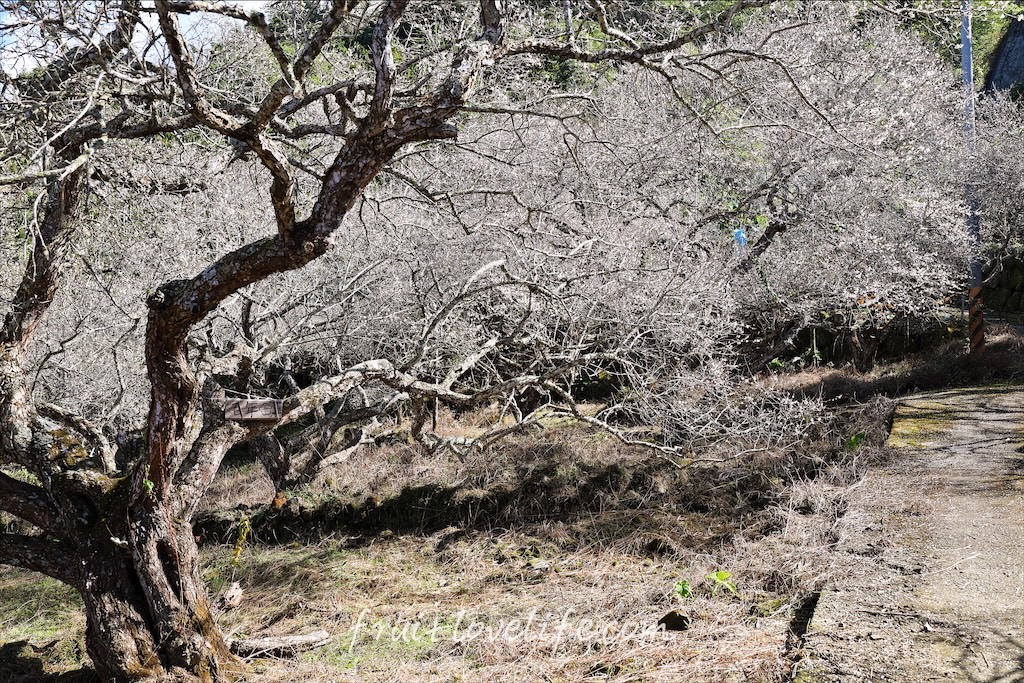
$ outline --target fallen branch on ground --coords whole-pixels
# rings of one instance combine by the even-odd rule
[[[253,639],[229,640],[228,645],[231,651],[238,656],[246,658],[267,657],[291,657],[301,652],[325,646],[330,642],[331,636],[327,631],[320,630],[304,635],[257,638]]]

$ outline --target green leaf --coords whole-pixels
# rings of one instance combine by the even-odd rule
[[[684,580],[677,581],[674,585],[674,592],[684,599],[689,598],[692,594],[692,588],[687,580],[683,579]]]
[[[729,580],[731,577],[731,573],[724,570],[720,570],[710,574],[706,577],[711,583],[711,592],[713,596],[717,595],[718,589],[724,589],[735,596],[739,595],[735,584]]]
[[[852,451],[857,449],[862,443],[866,439],[866,434],[863,432],[859,432],[849,437],[847,441],[847,449]]]

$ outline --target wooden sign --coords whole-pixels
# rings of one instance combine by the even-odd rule
[[[282,419],[283,400],[273,399],[226,399],[225,404],[225,419],[240,421],[274,421]]]

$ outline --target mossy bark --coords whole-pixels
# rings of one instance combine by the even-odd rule
[[[188,523],[165,524],[161,509],[153,509],[140,518],[137,511],[122,530],[127,539],[100,532],[107,525],[98,524],[96,536],[82,546],[83,575],[78,589],[84,600],[87,622],[86,641],[87,651],[101,679],[110,682],[145,680],[218,682],[235,680],[242,671],[242,663],[231,653],[211,613],[205,587],[199,575],[197,548]]]

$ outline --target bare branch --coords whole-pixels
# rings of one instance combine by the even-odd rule
[[[39,487],[14,478],[0,471],[0,509],[10,513],[49,533],[58,533],[61,528],[60,519],[60,513],[53,505],[46,491]]]
[[[374,92],[366,122],[368,132],[375,133],[384,125],[391,110],[391,105],[394,88],[395,66],[391,41],[398,21],[408,5],[408,0],[388,0],[374,31],[372,43],[372,53],[374,70],[376,78]]]
[[[354,0],[331,0],[331,9],[314,35],[307,43],[302,52],[296,59],[294,65],[294,72],[297,78],[301,81],[312,66],[324,47],[336,31],[355,3]]]
[[[0,176],[0,185],[19,184],[31,180],[63,177],[72,172],[90,160],[92,149],[88,149],[84,153],[67,165],[62,167],[21,173],[12,175]]]
[[[640,49],[639,43],[627,34],[612,26],[608,20],[606,8],[603,3],[598,0],[587,0],[587,3],[596,14],[600,28],[606,34],[624,43],[634,50]]]
[[[33,333],[50,304],[59,283],[60,266],[69,247],[80,196],[86,181],[86,165],[90,157],[90,151],[68,151],[74,155],[56,181],[50,185],[44,218],[36,233],[32,259],[26,266],[21,283],[0,332],[0,350],[5,346],[15,347],[18,357],[24,354]]]
[[[653,451],[660,457],[680,468],[692,463],[693,459],[679,460],[672,456],[678,456],[685,451],[679,447],[668,446],[654,442],[630,437],[625,432],[594,416],[584,414],[580,411],[579,407],[569,394],[561,388],[549,382],[544,382],[545,388],[559,396],[567,408],[563,410],[553,409],[551,414],[570,416],[581,422],[592,425],[610,434],[624,444],[634,446],[639,446]]]
[[[289,657],[301,652],[325,646],[330,642],[332,635],[326,631],[320,630],[305,635],[283,636],[272,636],[249,639],[231,639],[226,642],[232,651],[239,655],[248,658],[265,657]]]
[[[77,569],[74,550],[70,545],[40,537],[33,537],[16,534],[0,533],[0,563],[39,572],[75,587],[81,586],[81,577]]]
[[[176,14],[186,14],[194,12],[214,13],[243,21],[254,27],[266,43],[278,64],[282,74],[288,82],[295,82],[291,62],[268,22],[263,12],[255,8],[221,2],[208,2],[201,0],[176,0],[169,3],[169,8]]]
[[[233,137],[238,137],[246,122],[211,105],[202,94],[196,74],[196,67],[190,51],[182,35],[177,16],[172,10],[171,3],[167,0],[156,0],[155,5],[164,39],[167,44],[176,68],[178,80],[187,104],[197,120],[215,130]]]
[[[630,49],[610,48],[592,52],[580,49],[576,46],[554,41],[530,39],[508,44],[501,55],[539,54],[570,59],[587,63],[598,63],[612,61],[631,63],[649,67],[655,65],[647,58],[664,56],[711,35],[720,32],[728,26],[738,12],[748,9],[766,6],[774,0],[738,0],[713,20],[691,30],[671,40],[647,45],[639,45]]]

